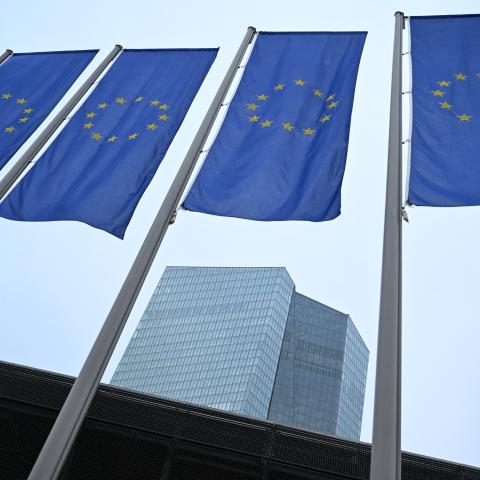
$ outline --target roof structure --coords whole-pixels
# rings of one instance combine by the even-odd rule
[[[62,479],[77,480],[282,480],[368,480],[370,456],[370,445],[286,427],[272,423],[109,386],[102,384],[61,476]],[[25,480],[73,382],[71,377],[0,362],[0,480]],[[403,480],[480,480],[480,469],[416,455],[404,453],[402,457],[403,469]]]

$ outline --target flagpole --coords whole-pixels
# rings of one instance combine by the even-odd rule
[[[402,35],[404,24],[404,14],[398,11],[395,15],[395,28],[391,91],[387,179],[384,232],[381,289],[375,394],[370,476],[370,480],[401,480],[401,317],[402,297],[401,293],[402,283],[402,228],[401,221],[402,169],[402,145],[401,141],[402,125]]]
[[[9,57],[13,55],[13,51],[9,49],[6,49],[4,53],[0,55],[0,64],[7,60]]]
[[[90,405],[96,393],[100,381],[153,261],[191,175],[222,104],[246,51],[256,32],[255,28],[249,27],[235,56],[213,100],[176,176],[162,204],[116,299],[88,356],[66,400],[27,480],[56,480],[59,475]]]
[[[31,145],[0,181],[0,201],[19,178],[35,157],[48,141],[87,92],[109,65],[124,48],[120,45],[115,45],[111,52],[107,55],[101,63],[84,82],[73,96],[57,114],[35,140]]]

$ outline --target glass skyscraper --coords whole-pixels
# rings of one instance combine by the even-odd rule
[[[294,283],[285,268],[187,267],[167,267],[111,380],[113,385],[271,420],[279,423],[358,440],[360,435],[368,360],[368,350],[349,316],[335,310],[296,292]]]

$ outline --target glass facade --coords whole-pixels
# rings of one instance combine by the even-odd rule
[[[176,267],[167,267],[111,380],[113,385],[275,421],[281,423],[354,439],[358,439],[360,434],[368,356],[368,351],[348,316],[297,293],[293,282],[285,268]]]
[[[359,333],[350,318],[348,318],[343,361],[342,376],[336,434],[340,436],[351,438],[360,438],[361,427],[367,372],[369,354]]]
[[[294,285],[286,270],[281,268],[217,268],[167,267],[129,344],[110,383],[132,389],[263,418],[267,415],[289,307]]]
[[[360,439],[361,426],[368,360],[368,351],[349,316],[335,310],[298,293],[294,293],[289,312],[268,418],[273,421],[321,432],[353,439]]]

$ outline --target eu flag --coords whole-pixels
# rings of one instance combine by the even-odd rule
[[[413,70],[413,122],[408,203],[426,206],[463,206],[480,204],[480,37],[480,15],[468,15],[466,16],[410,17],[412,66]]]
[[[340,193],[347,152],[351,115],[357,72],[367,32],[328,32],[280,33],[260,32],[238,89],[230,105],[226,118],[199,174],[183,204],[184,209],[217,215],[267,221],[284,220],[301,220],[318,221],[331,220],[340,214]]]
[[[31,53],[16,53],[0,66],[0,170],[45,119],[95,56],[98,50],[74,51]]]
[[[217,49],[175,49],[169,50],[125,50],[65,128],[28,173],[0,206],[0,216],[15,220],[41,221],[60,220],[77,220],[106,231],[122,239],[138,202],[154,175],[217,54]]]

